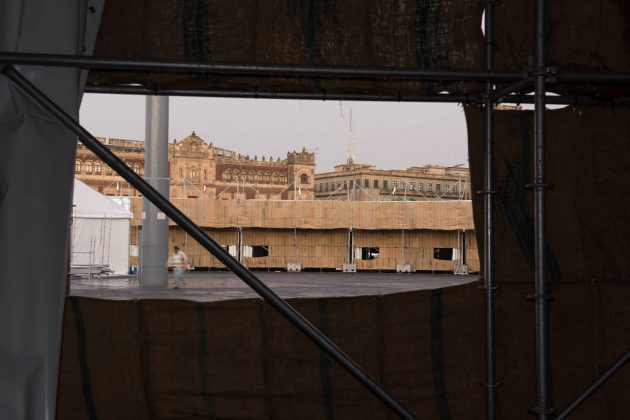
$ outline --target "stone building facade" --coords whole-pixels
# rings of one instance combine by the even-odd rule
[[[233,151],[216,147],[212,143],[208,144],[193,132],[189,137],[169,144],[168,156],[169,164],[170,198],[215,199],[268,199],[272,200],[313,199],[315,156],[304,149],[300,152],[290,152],[285,159],[249,157]],[[75,176],[101,193],[111,196],[140,196],[138,192],[82,144],[78,142],[75,172]],[[139,175],[144,176],[144,141],[107,138],[97,138]]]
[[[450,200],[470,199],[470,176],[469,169],[461,166],[448,167],[433,165],[427,165],[423,167],[414,167],[404,170],[378,170],[373,165],[352,163],[348,163],[335,166],[335,171],[315,175],[315,195],[317,199],[363,201],[375,201],[402,200],[421,201],[441,199]]]

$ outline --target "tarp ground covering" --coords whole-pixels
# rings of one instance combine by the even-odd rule
[[[66,303],[57,418],[88,419],[176,419],[333,419],[396,418],[370,393],[260,298],[206,303],[178,300],[105,301],[96,299],[69,297]],[[414,414],[421,419],[479,419],[485,417],[484,379],[483,294],[474,283],[450,288],[377,296],[290,300],[290,304],[343,349]],[[573,398],[630,345],[628,291],[624,285],[565,283],[553,289],[559,300],[553,304],[552,347],[554,401],[561,405]],[[534,323],[532,305],[526,298],[532,289],[530,284],[513,283],[498,290],[496,321],[497,372],[502,385],[499,391],[499,418],[524,420],[535,399]],[[574,419],[623,419],[630,411],[630,402],[624,392],[630,379],[630,370],[622,370],[576,412]]]

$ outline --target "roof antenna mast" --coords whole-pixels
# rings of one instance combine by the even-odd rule
[[[347,156],[347,161],[348,165],[350,165],[354,163],[354,156],[352,152],[354,138],[353,135],[352,111],[352,102],[350,102],[349,115],[349,144]]]

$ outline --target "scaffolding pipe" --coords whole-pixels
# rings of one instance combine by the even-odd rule
[[[578,397],[553,419],[556,420],[564,420],[569,415],[608,380],[612,376],[630,360],[630,350],[628,350],[608,369],[597,379]]]
[[[546,0],[536,0],[535,21],[535,109],[534,132],[534,183],[533,187],[535,192],[534,216],[535,244],[535,295],[533,299],[535,303],[537,390],[537,404],[533,411],[540,420],[547,420],[552,418],[553,412],[551,405],[550,359],[550,341],[549,298],[547,288],[545,252],[545,192],[546,188],[545,179],[545,107],[546,79],[547,75],[545,41],[546,27],[545,23],[546,15],[545,10]]]
[[[388,393],[354,361],[291,306],[269,288],[249,270],[237,261],[224,249],[171,203],[167,200],[64,111],[25,78],[12,65],[7,65],[2,68],[1,72],[38,104],[45,109],[61,123],[77,135],[81,142],[145,196],[177,224],[232,271],[319,347],[401,418],[414,420],[415,416]]]
[[[172,96],[211,97],[263,99],[315,100],[395,102],[457,103],[470,104],[483,103],[483,99],[477,94],[442,94],[405,96],[401,94],[395,95],[383,95],[364,93],[295,92],[277,92],[233,90],[197,89],[153,90],[141,86],[121,85],[106,86],[96,85],[88,85],[85,90],[86,93]],[[594,105],[630,106],[630,98],[618,97],[593,97],[546,95],[546,104],[582,106]],[[513,94],[506,94],[499,97],[493,96],[493,102],[500,103],[525,104],[533,104],[535,99],[533,95]]]
[[[0,52],[0,64],[28,65],[64,67],[74,67],[84,69],[140,71],[153,71],[216,74],[225,74],[231,76],[309,77],[320,78],[346,78],[371,79],[375,78],[429,80],[478,81],[497,81],[510,82],[528,76],[524,70],[495,70],[491,71],[458,69],[423,69],[415,67],[332,66],[303,65],[291,64],[268,64],[233,62],[208,62],[177,60],[110,58],[53,54],[17,53]]]
[[[494,116],[494,107],[492,95],[493,90],[493,83],[487,82],[485,88],[485,147],[484,204],[484,270],[483,268],[485,299],[485,330],[486,378],[484,384],[486,388],[486,419],[495,420],[496,416],[497,383],[495,369],[495,338],[494,315],[494,300],[496,287],[494,277],[494,253],[493,182]],[[485,4],[485,65],[487,70],[492,70],[494,66],[494,0],[487,0]]]
[[[161,59],[144,59],[110,58],[72,55],[4,52],[0,52],[0,64],[70,67],[85,69],[172,72],[222,74],[233,76],[273,76],[332,78],[340,77],[347,78],[384,78],[426,80],[479,81],[510,82],[528,77],[528,69],[516,70],[495,70],[491,71],[458,69],[422,69],[415,67],[330,66],[283,64],[271,64],[232,62],[208,62]],[[570,71],[554,68],[553,83],[625,84],[630,84],[630,71]]]

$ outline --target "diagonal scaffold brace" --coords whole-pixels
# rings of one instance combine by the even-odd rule
[[[251,272],[234,258],[200,228],[102,144],[84,128],[42,92],[25,78],[22,74],[9,64],[2,67],[0,72],[77,136],[84,145],[99,157],[197,241],[225,265],[312,341],[338,363],[360,383],[371,392],[396,414],[404,419],[415,419],[415,416],[395,399],[373,378],[329,339],[284,300],[269,288]]]

